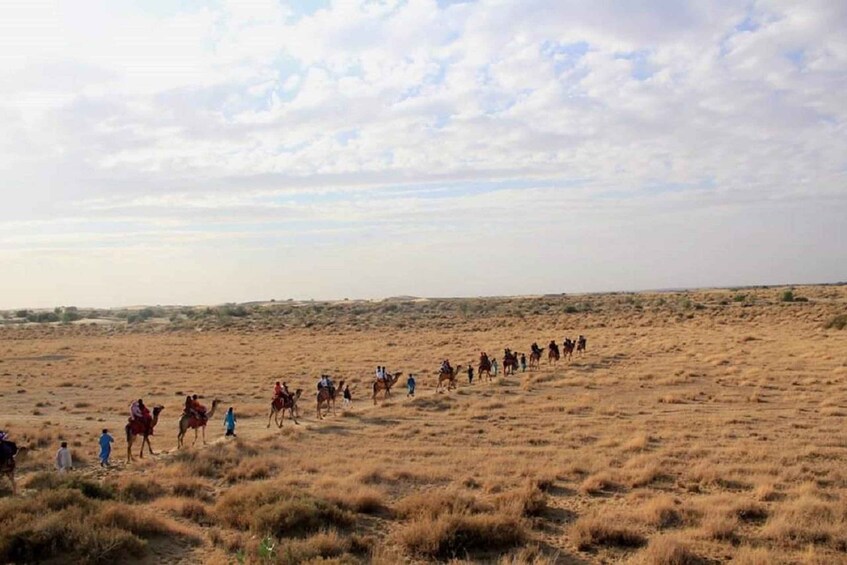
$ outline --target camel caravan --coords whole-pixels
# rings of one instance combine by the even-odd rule
[[[125,426],[128,463],[133,461],[132,449],[137,439],[141,439],[138,457],[143,458],[146,445],[149,455],[155,455],[150,441],[164,408],[160,405],[153,406],[151,411],[144,403],[142,398],[130,404],[130,416]],[[201,404],[196,394],[186,397],[183,411],[178,421],[177,448],[184,447],[184,439],[189,430],[194,430],[193,447],[199,438],[206,444],[205,427],[214,416],[222,400],[214,399],[209,410]],[[299,411],[297,404],[303,393],[303,388],[291,393],[286,383],[277,381],[270,405],[267,428],[274,422],[278,428],[282,428],[286,413],[294,423],[298,424]],[[336,398],[341,394],[346,404],[352,402],[351,387],[342,380],[335,384],[329,375],[323,374],[317,384],[316,411],[318,419],[322,420],[331,412],[336,415]],[[525,354],[505,348],[502,360],[503,376],[510,376],[522,371],[539,369],[544,350],[534,342],[530,347],[529,364]],[[561,350],[554,339],[549,343],[547,349],[547,363],[552,366],[563,357],[570,361],[575,351],[578,356],[585,354],[587,342],[586,337],[580,334],[576,340],[565,338]],[[15,494],[15,456],[25,451],[7,438],[4,432],[0,431],[0,474],[8,478]],[[377,367],[375,380],[372,385],[372,399],[375,406],[380,397],[384,400],[391,398],[391,391],[404,374],[400,372],[388,373],[383,366]],[[463,364],[453,367],[446,358],[437,372],[436,393],[452,390],[458,388],[458,377],[463,371]],[[498,376],[500,366],[495,358],[491,358],[484,350],[480,355],[477,370],[478,379],[490,382]],[[409,397],[415,397],[415,375],[410,373],[406,381]],[[467,368],[469,383],[473,381],[473,367],[469,364]],[[234,435],[234,415],[228,428],[227,435]],[[227,416],[232,416],[232,407]]]

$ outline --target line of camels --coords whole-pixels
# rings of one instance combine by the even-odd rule
[[[142,437],[139,458],[143,458],[145,444],[150,455],[155,455],[150,440],[164,407],[156,404],[153,408],[149,424],[132,419],[125,425],[128,463],[132,461],[132,448],[137,437]],[[213,417],[222,400],[214,399],[204,419],[184,413],[180,416],[176,447],[183,448],[185,436],[189,430],[194,429],[193,447],[200,436],[206,445],[205,426]],[[304,389],[297,389],[294,394],[275,398],[271,402],[267,427],[273,422],[281,429],[287,412],[294,423],[299,425],[297,403]],[[344,390],[345,381],[342,379],[333,387],[319,387],[316,397],[317,419],[322,419],[332,411],[336,416],[335,401],[339,392]],[[563,356],[570,360],[574,352],[584,354],[586,347],[586,340],[582,335],[577,340],[565,339],[562,352],[554,339],[547,346],[547,359],[550,364],[558,362]],[[372,398],[375,405],[381,392],[384,400],[390,398],[391,389],[401,378],[403,372],[396,372],[372,383]],[[454,368],[438,371],[436,393],[456,388],[458,378],[464,365],[458,365]],[[506,348],[502,363],[504,376],[515,374],[520,366],[520,358],[526,355]],[[0,464],[0,474],[7,476],[15,493],[15,452],[8,457],[3,452]],[[492,362],[487,353],[481,351],[477,375],[481,381],[484,375],[489,383],[492,379]],[[530,346],[529,370],[539,368],[543,352],[536,342]]]

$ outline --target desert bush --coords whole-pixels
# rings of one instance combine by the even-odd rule
[[[196,476],[208,478],[222,478],[239,466],[245,458],[256,456],[259,452],[256,448],[249,446],[239,439],[225,444],[214,444],[205,449],[198,451],[192,451],[186,450],[178,452],[174,460],[180,464],[185,476]]]
[[[847,314],[840,314],[830,319],[825,325],[825,329],[832,329],[843,330],[847,325]]]
[[[509,512],[516,516],[523,516],[530,517],[542,515],[547,508],[548,496],[535,481],[527,481],[526,485],[520,489],[505,493],[496,499],[496,504],[498,509]]]
[[[242,481],[251,481],[270,478],[276,472],[279,467],[277,458],[267,455],[258,455],[260,456],[246,458],[239,462],[236,466],[225,473],[225,478],[231,483]]]
[[[84,478],[78,475],[61,475],[54,472],[43,471],[35,473],[24,482],[24,487],[30,489],[35,489],[49,491],[57,489],[70,489],[78,491],[84,496],[89,499],[100,500],[109,500],[115,498],[115,493],[111,487]],[[45,496],[50,496],[50,494],[45,494]]]
[[[834,503],[821,500],[810,494],[804,494],[798,499],[782,504],[764,526],[762,532],[765,537],[786,546],[801,546],[809,544],[824,544],[847,545],[847,515],[841,507]]]
[[[712,512],[705,517],[701,524],[701,531],[705,538],[721,541],[726,541],[733,542],[736,538],[736,531],[738,527],[738,522],[735,517],[722,512]]]
[[[573,540],[581,551],[596,547],[602,546],[625,547],[640,547],[646,544],[646,538],[637,530],[631,526],[627,525],[617,517],[590,515],[578,519],[570,530]]]
[[[118,488],[119,496],[122,500],[130,502],[148,502],[165,494],[165,488],[159,483],[153,479],[141,477],[129,477],[122,480],[118,483]]]
[[[527,539],[527,527],[521,519],[503,513],[489,514],[446,513],[436,517],[421,515],[407,523],[397,534],[398,542],[412,554],[428,558],[447,559],[466,555],[481,551],[499,551],[519,545]]]
[[[643,519],[645,523],[659,529],[672,528],[682,525],[690,514],[682,508],[680,504],[671,497],[666,495],[660,495],[650,500],[643,506],[639,510],[639,517]]]
[[[491,507],[482,503],[475,497],[452,490],[433,491],[421,492],[410,495],[402,499],[395,505],[394,510],[397,515],[403,518],[422,517],[435,518],[444,514],[474,514],[489,511]]]
[[[792,290],[787,290],[785,291],[784,291],[781,297],[781,301],[784,302],[794,302],[795,299],[794,294]]]
[[[771,565],[781,562],[779,556],[766,548],[755,548],[748,546],[742,546],[736,553],[732,561],[733,565]]]
[[[539,547],[533,544],[519,549],[510,554],[501,557],[496,564],[500,565],[552,565],[556,563],[556,559],[544,555]]]
[[[603,471],[603,472],[596,473],[586,478],[580,485],[579,489],[581,493],[595,495],[600,494],[605,491],[610,491],[619,490],[622,486],[607,472]]]
[[[170,484],[171,493],[176,496],[186,497],[199,499],[205,501],[211,500],[208,487],[202,480],[185,478],[177,480]]]
[[[383,495],[380,491],[372,487],[356,485],[345,485],[341,487],[330,489],[322,495],[327,499],[336,503],[341,507],[354,512],[366,514],[374,514],[385,510],[386,508]]]
[[[276,483],[261,482],[231,488],[219,500],[214,509],[214,514],[222,523],[235,528],[262,534],[269,533],[277,537],[282,537],[316,532],[325,527],[344,527],[353,523],[353,514],[334,503],[289,486]]]
[[[92,563],[108,563],[124,560],[129,556],[142,556],[146,547],[145,538],[160,535],[186,535],[183,530],[137,508],[112,501],[104,501],[86,497],[82,491],[63,485],[59,488],[40,491],[31,497],[0,500],[0,562],[31,562],[59,558],[67,562]]]
[[[640,554],[636,560],[648,565],[700,565],[707,562],[698,556],[684,543],[674,537],[668,536],[659,536],[651,539],[647,548]]]
[[[194,500],[175,497],[165,497],[157,500],[155,506],[170,513],[171,515],[181,517],[202,525],[210,525],[213,521],[209,514],[207,506],[201,502]]]

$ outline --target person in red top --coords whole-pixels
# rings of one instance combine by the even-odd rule
[[[200,403],[196,394],[193,394],[192,399],[193,409],[197,417],[202,420],[206,420],[206,408]]]

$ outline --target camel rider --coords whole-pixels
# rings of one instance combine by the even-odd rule
[[[142,399],[138,399],[131,404],[131,416],[130,420],[135,420],[140,422],[147,426],[151,425],[152,419],[150,412],[144,404]]]
[[[442,363],[441,368],[441,372],[444,373],[452,374],[452,368],[449,362],[449,360],[445,359]]]
[[[375,379],[378,381],[383,379],[382,369],[381,365],[376,367],[375,375]]]
[[[199,402],[198,395],[194,394],[192,397],[192,408],[193,414],[196,418],[204,421],[207,419],[206,412],[206,407]]]
[[[333,384],[331,379],[329,375],[323,374],[318,384],[318,389],[326,388],[332,395],[333,389]]]

